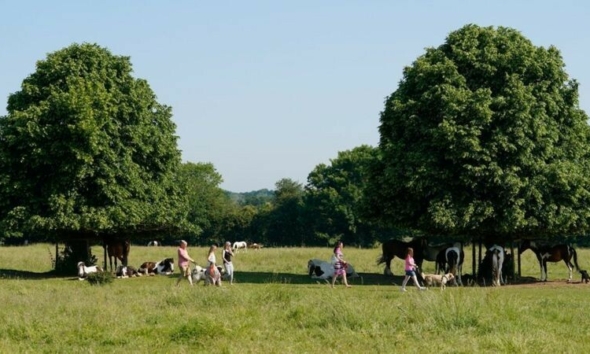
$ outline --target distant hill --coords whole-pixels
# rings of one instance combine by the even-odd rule
[[[228,191],[224,191],[229,198],[233,201],[240,205],[247,205],[260,206],[264,204],[273,200],[275,196],[274,191],[266,189],[260,189],[262,190],[253,191],[249,192],[239,193]]]

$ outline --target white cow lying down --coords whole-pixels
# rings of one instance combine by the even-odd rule
[[[332,278],[334,274],[334,265],[330,262],[322,260],[316,259],[311,259],[308,263],[308,271],[310,276],[315,279],[324,279]],[[346,270],[347,278],[359,277],[354,268],[350,263]]]

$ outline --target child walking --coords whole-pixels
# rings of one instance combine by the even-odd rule
[[[420,290],[425,290],[425,287],[421,287],[417,279],[415,271],[417,268],[413,256],[413,249],[408,247],[407,251],[407,255],[405,259],[405,278],[402,284],[401,291],[404,292],[406,291],[406,284],[411,277],[416,286]]]
[[[344,247],[342,241],[339,241],[334,249],[333,261],[334,269],[334,274],[332,278],[332,282],[331,285],[333,289],[338,276],[341,276],[346,287],[348,288],[352,287],[347,283],[347,277],[346,273],[347,263],[343,257],[342,248]]]

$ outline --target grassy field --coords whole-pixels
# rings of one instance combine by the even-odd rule
[[[410,287],[406,293],[399,292],[400,277],[382,276],[383,267],[375,264],[380,251],[376,249],[344,249],[345,256],[363,277],[352,281],[353,287],[347,290],[341,283],[334,290],[324,283],[311,280],[306,274],[306,263],[309,258],[330,258],[330,248],[281,248],[242,252],[235,257],[236,285],[225,284],[221,288],[197,286],[192,288],[184,281],[179,288],[173,287],[177,275],[120,279],[107,286],[92,286],[74,277],[51,277],[46,273],[51,270],[50,244],[39,244],[23,247],[0,247],[0,353],[255,353],[472,353],[476,352],[579,353],[590,351],[590,343],[585,340],[590,323],[590,285],[579,284],[579,273],[575,277],[575,284],[566,284],[567,270],[563,263],[549,265],[549,283],[531,283],[530,279],[539,277],[539,269],[532,251],[523,253],[522,273],[530,283],[523,285],[511,284],[500,288],[482,287],[449,287],[444,293],[435,288],[422,293]],[[141,262],[177,256],[175,247],[151,247],[131,246],[130,265],[138,266]],[[579,266],[590,269],[590,250],[579,249]],[[205,264],[207,249],[188,247],[192,257]],[[467,249],[464,273],[471,272],[471,251]],[[395,260],[392,267],[397,276],[403,271],[403,261]],[[97,247],[93,250],[102,260],[102,249]],[[426,271],[433,270],[433,263],[426,263]]]

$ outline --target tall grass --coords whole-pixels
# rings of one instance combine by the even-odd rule
[[[410,288],[405,294],[398,291],[402,276],[386,277],[382,275],[383,267],[374,264],[380,250],[345,248],[345,256],[363,277],[352,281],[353,288],[347,289],[340,284],[333,290],[325,282],[312,280],[306,274],[306,263],[309,258],[330,258],[331,248],[282,248],[243,252],[235,256],[236,285],[225,284],[221,288],[198,286],[191,288],[186,281],[179,287],[173,287],[177,275],[123,279],[117,279],[110,285],[95,287],[73,276],[58,278],[47,276],[52,264],[46,245],[33,245],[25,247],[0,247],[0,296],[2,303],[0,314],[0,353],[38,352],[133,353],[175,352],[180,353],[343,353],[440,352],[444,353],[507,352],[551,353],[558,352],[586,352],[590,347],[583,339],[590,325],[588,295],[590,285],[566,284],[567,271],[563,263],[549,265],[549,282],[540,286],[468,287],[420,292]],[[131,247],[130,264],[137,266],[144,261],[176,256],[175,247]],[[539,277],[539,270],[534,255],[529,251],[523,254],[523,276]],[[207,248],[188,248],[192,257],[205,264]],[[577,250],[582,269],[589,264],[590,250]],[[471,272],[471,250],[466,250],[465,272]],[[403,269],[403,262],[395,259],[392,268],[398,276]],[[102,261],[101,247],[94,250]],[[434,270],[433,264],[425,263],[426,269]]]

